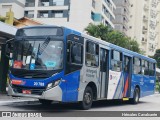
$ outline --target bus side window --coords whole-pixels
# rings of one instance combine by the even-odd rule
[[[143,59],[141,62],[142,72],[143,76],[144,75],[145,67],[145,61]]]
[[[145,61],[145,70],[144,74],[147,75],[149,75],[149,65],[148,61]]]
[[[86,65],[90,67],[94,66],[92,67],[98,67],[99,63],[99,45],[96,44],[92,42],[88,41],[86,43]]]
[[[83,56],[83,46],[77,43],[73,43],[75,44],[72,44],[71,49],[71,63],[80,64],[82,64],[83,58],[82,60]]]
[[[143,75],[149,75],[149,69],[148,62],[144,60],[142,60],[142,71]]]
[[[117,51],[115,51],[113,50],[111,54],[111,70],[119,72],[122,71],[122,53],[121,53]]]
[[[153,63],[149,63],[149,74],[150,76],[154,76],[155,71],[154,68],[154,64]]]
[[[141,60],[138,58],[134,57],[133,62],[133,73],[136,74],[141,74]]]
[[[124,72],[125,72],[129,73],[129,67],[130,69],[129,64],[130,66],[129,62],[129,58],[128,57],[124,57]]]
[[[71,50],[71,46],[72,42],[70,41],[68,41],[67,44],[67,61],[69,64],[71,57],[71,53],[70,55]]]
[[[66,71],[65,73],[67,74],[81,69],[82,68],[83,60],[83,45],[80,43],[68,40],[67,45],[67,57],[66,61],[67,59],[66,67]]]
[[[81,44],[74,42],[68,41],[67,45],[68,43],[67,48],[67,62],[75,64],[82,64],[83,62],[83,46]]]

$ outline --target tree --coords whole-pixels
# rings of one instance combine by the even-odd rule
[[[88,34],[97,38],[99,38],[105,41],[119,46],[133,51],[136,52],[140,53],[141,52],[139,48],[139,43],[138,45],[137,41],[133,40],[130,38],[126,36],[122,33],[118,31],[114,30],[111,28],[102,24],[95,25],[91,23],[85,28],[85,32],[86,30]]]
[[[157,67],[160,68],[160,49],[157,49],[153,57],[157,62]]]
[[[85,28],[85,29],[89,35],[93,36],[97,38],[99,38],[103,40],[105,40],[106,36],[107,33],[110,32],[111,29],[110,28],[103,25],[104,24],[95,25],[91,23]]]

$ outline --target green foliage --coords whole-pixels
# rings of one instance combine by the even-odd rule
[[[160,49],[157,49],[153,57],[157,62],[157,67],[160,68]]]
[[[160,92],[160,85],[158,81],[156,81],[156,91],[159,92]]]
[[[2,18],[1,17],[0,15],[0,20],[1,22],[5,22],[6,21]]]
[[[85,28],[85,32],[86,30],[88,34],[97,38],[99,38],[105,41],[119,46],[133,51],[135,52],[142,53],[144,52],[139,49],[139,45],[136,40],[133,40],[122,33],[118,31],[114,30],[109,27],[102,24],[95,25],[91,23]]]

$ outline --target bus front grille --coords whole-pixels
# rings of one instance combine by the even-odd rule
[[[12,87],[15,93],[22,93],[23,90],[30,90],[31,92],[31,94],[36,95],[42,95],[42,94],[45,90],[45,88],[40,88],[26,87],[20,86],[12,85]]]

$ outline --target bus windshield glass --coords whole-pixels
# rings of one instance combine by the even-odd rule
[[[42,39],[44,40],[21,40],[15,41],[14,45],[13,62],[12,67],[16,69],[36,70],[58,70],[63,68],[63,41],[53,40],[49,38],[45,39],[47,40]]]

